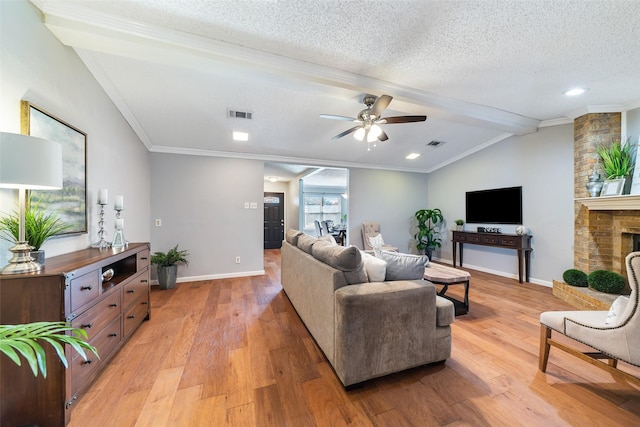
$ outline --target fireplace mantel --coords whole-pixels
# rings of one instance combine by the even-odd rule
[[[590,210],[640,210],[640,195],[625,195],[621,196],[608,196],[600,197],[578,198],[574,200],[586,206]]]

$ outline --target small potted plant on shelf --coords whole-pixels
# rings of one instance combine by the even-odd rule
[[[187,257],[189,254],[187,250],[179,250],[178,245],[166,252],[156,252],[151,255],[151,263],[157,265],[157,272],[160,288],[165,290],[174,288],[177,278],[177,264],[181,263],[187,265],[188,263]]]
[[[456,231],[463,231],[464,221],[465,220],[460,219],[456,219],[458,220],[455,220],[456,227]]]
[[[430,260],[434,249],[441,246],[441,230],[445,225],[445,221],[440,209],[424,209],[420,210],[415,213],[415,219],[417,223],[418,230],[414,237],[417,243],[417,249],[424,252]]]
[[[614,180],[624,180],[620,186],[620,193],[625,193],[629,191],[625,188],[626,178],[632,174],[635,166],[635,157],[636,147],[629,139],[623,146],[620,140],[614,140],[609,146],[601,145],[596,149],[601,161],[601,166],[607,181]]]
[[[34,260],[43,266],[45,262],[45,253],[41,248],[44,243],[52,237],[61,233],[69,228],[70,224],[64,223],[56,212],[47,212],[40,207],[39,201],[34,201],[30,194],[27,200],[25,212],[25,239],[32,248],[31,255]],[[17,242],[19,235],[19,213],[15,211],[10,215],[7,215],[0,218],[0,238],[13,243]]]

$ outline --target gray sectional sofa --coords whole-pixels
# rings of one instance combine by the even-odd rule
[[[345,387],[352,386],[367,380],[429,363],[443,361],[451,355],[451,324],[454,319],[454,308],[451,302],[436,295],[435,285],[425,280],[394,280],[368,281],[369,275],[375,280],[381,279],[380,261],[371,259],[366,264],[362,258],[370,257],[354,247],[343,247],[331,242],[314,238],[295,230],[288,230],[281,251],[281,283],[290,301]],[[382,275],[398,277],[415,268],[421,261],[424,272],[424,261],[411,258],[402,258],[415,267],[399,268],[390,264]],[[375,269],[370,268],[367,275],[367,265],[375,264]],[[396,263],[394,258],[381,264]],[[394,254],[398,259],[403,254]]]

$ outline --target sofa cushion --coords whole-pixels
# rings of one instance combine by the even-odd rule
[[[354,284],[367,282],[367,278],[359,249],[355,247],[345,247],[333,244],[327,241],[318,241],[312,247],[312,255],[317,259],[334,268],[342,271],[348,284]]]
[[[294,246],[297,246],[297,244],[299,236],[303,234],[301,231],[292,229],[288,229],[285,235],[285,240],[290,244]]]
[[[364,263],[364,267],[367,274],[368,280],[370,282],[381,282],[385,281],[387,264],[383,259],[374,256],[361,250],[361,255]]]
[[[324,235],[326,236],[321,236],[317,237],[317,240],[327,241],[333,244],[337,244],[336,240],[335,239],[332,235]]]
[[[299,237],[298,235],[297,247],[309,254],[312,254],[312,247],[317,240],[316,238],[303,233]]]
[[[387,281],[392,280],[411,280],[422,279],[424,275],[424,270],[429,261],[427,256],[423,255],[419,255],[407,254],[383,250],[375,248],[374,249],[376,257],[380,258],[387,262],[386,274],[385,278]]]

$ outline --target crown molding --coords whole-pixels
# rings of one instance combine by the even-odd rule
[[[205,67],[211,69],[212,62],[238,68],[248,73],[267,75],[285,84],[295,84],[291,81],[300,81],[368,93],[374,92],[391,93],[396,99],[419,105],[432,107],[456,115],[482,121],[487,126],[501,129],[507,132],[520,135],[535,132],[540,124],[538,120],[495,108],[445,97],[422,90],[328,67],[318,65],[174,30],[126,20],[106,14],[101,14],[61,2],[45,2],[41,0],[31,0],[43,13],[44,24],[64,44],[71,47],[169,64],[198,68]]]

